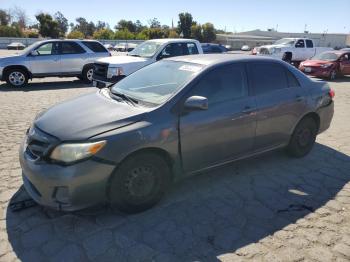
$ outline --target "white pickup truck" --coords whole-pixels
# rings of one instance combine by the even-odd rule
[[[93,85],[99,88],[102,88],[118,81],[128,75],[145,66],[164,58],[187,55],[202,54],[203,52],[201,45],[197,40],[189,39],[155,39],[146,41],[139,45],[132,51],[124,55],[119,55],[96,60],[94,64],[93,81]]]
[[[320,53],[327,51],[333,50],[332,48],[324,47],[315,47],[313,40],[305,38],[282,38],[271,45],[267,45],[257,48],[257,55],[265,56],[269,56],[281,59],[289,63],[299,64],[302,61],[304,61]]]

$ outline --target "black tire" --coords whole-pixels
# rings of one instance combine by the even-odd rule
[[[157,154],[151,153],[142,153],[130,157],[123,162],[116,171],[110,182],[108,196],[112,207],[115,207],[121,211],[128,213],[138,213],[150,208],[160,201],[170,183],[170,171],[169,167],[163,158]]]
[[[333,81],[334,80],[337,78],[337,72],[334,68],[330,73],[329,76],[329,80]]]
[[[315,142],[318,130],[318,128],[317,124],[313,118],[309,117],[308,117],[301,120],[296,127],[292,135],[288,146],[287,147],[287,152],[290,156],[299,158],[303,157],[308,154],[311,150]]]
[[[92,81],[93,65],[88,65],[84,67],[82,74],[82,80],[86,83],[91,83]]]
[[[284,61],[290,64],[292,63],[292,54],[290,53],[284,53],[282,59]]]
[[[83,77],[81,76],[77,76],[77,78],[81,81],[83,81]]]
[[[21,88],[27,85],[28,81],[28,75],[27,71],[19,68],[18,69],[14,68],[12,69],[6,70],[5,75],[5,80],[7,83],[9,85],[13,87]]]

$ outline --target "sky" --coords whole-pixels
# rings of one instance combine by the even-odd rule
[[[208,22],[213,23],[216,28],[232,32],[248,31],[258,29],[276,28],[282,32],[301,32],[305,29],[313,33],[325,32],[332,33],[350,33],[350,0],[222,0],[218,1],[212,0],[141,0],[118,1],[110,0],[105,1],[99,0],[0,0],[0,9],[8,9],[17,6],[25,10],[31,21],[36,22],[34,15],[41,11],[53,14],[59,10],[71,22],[75,22],[75,18],[84,17],[89,21],[97,22],[99,20],[107,22],[113,28],[121,18],[134,21],[139,20],[145,25],[149,19],[156,17],[163,24],[171,26],[172,20],[176,26],[179,12],[188,12],[192,14],[194,20],[202,24]]]

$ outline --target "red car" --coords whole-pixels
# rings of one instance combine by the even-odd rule
[[[350,75],[350,51],[345,51],[339,50],[341,51],[330,51],[324,52],[316,56],[309,60],[304,61],[300,64],[299,69],[306,74],[322,78],[328,78],[333,81],[337,76],[344,75]]]

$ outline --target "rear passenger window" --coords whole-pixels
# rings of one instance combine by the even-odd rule
[[[307,48],[313,48],[313,42],[310,40],[306,40],[306,44]]]
[[[300,86],[299,82],[296,78],[293,73],[288,70],[286,70],[287,78],[288,82],[288,86],[291,87],[298,87]]]
[[[85,51],[83,48],[76,43],[72,42],[62,42],[61,45],[61,54],[77,54],[84,53]]]
[[[199,53],[197,47],[195,43],[187,43],[185,47],[186,51],[185,54],[190,54],[188,55],[197,54]]]
[[[287,78],[286,75],[285,70],[281,65],[269,63],[258,63],[251,65],[251,72],[254,85],[255,94],[258,95],[274,91],[279,89],[288,88]]]
[[[108,53],[108,51],[103,45],[98,42],[88,41],[82,41],[82,43],[92,51],[96,53]]]
[[[245,73],[244,67],[240,65],[229,65],[220,67],[209,72],[202,78],[200,80],[191,91],[191,95],[195,95],[207,97],[209,105],[243,97],[248,95]]]

